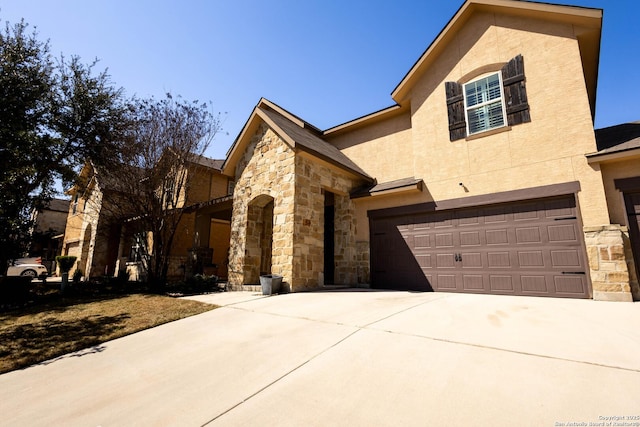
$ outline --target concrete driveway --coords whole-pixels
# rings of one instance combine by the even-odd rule
[[[36,366],[0,376],[0,425],[15,426],[154,426],[247,425],[270,426],[364,426],[449,425],[510,426],[615,425],[640,426],[640,304],[555,299],[454,294],[348,290],[263,297],[252,293],[225,293],[193,298],[218,304],[224,307],[113,341]]]

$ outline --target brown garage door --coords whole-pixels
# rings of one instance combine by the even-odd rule
[[[585,254],[573,196],[561,197],[462,209],[397,216],[377,216],[371,218],[371,281],[374,288],[521,295],[589,298],[590,294],[586,272]]]

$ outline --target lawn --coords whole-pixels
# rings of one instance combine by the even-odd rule
[[[0,374],[41,362],[72,352],[97,345],[104,342],[165,323],[214,309],[215,305],[157,295],[135,294],[123,296],[105,296],[93,298],[61,298],[49,303],[3,313],[0,313]]]

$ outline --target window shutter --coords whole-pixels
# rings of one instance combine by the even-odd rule
[[[449,126],[450,140],[453,141],[461,139],[466,137],[466,127],[464,101],[463,89],[462,85],[456,82],[445,82],[445,86],[447,102],[447,106]]]
[[[529,122],[531,121],[525,83],[524,67],[524,63],[522,55],[518,55],[507,63],[501,70],[502,74],[505,102],[507,117],[507,121],[510,126]]]

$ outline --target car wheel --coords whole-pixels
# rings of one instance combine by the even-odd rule
[[[37,272],[31,269],[27,269],[21,273],[21,276],[26,277],[36,278],[37,276]]]

